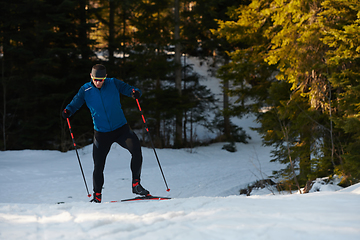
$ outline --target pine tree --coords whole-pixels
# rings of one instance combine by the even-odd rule
[[[13,122],[7,132],[7,149],[16,149],[30,148],[37,149],[60,149],[61,135],[59,131],[63,125],[60,115],[66,96],[72,93],[68,90],[78,86],[88,77],[89,59],[84,57],[90,57],[90,41],[85,39],[83,29],[90,29],[83,19],[85,9],[84,2],[72,1],[19,1],[15,3],[8,3],[7,8],[9,12],[7,20],[1,23],[6,25],[2,34],[2,39],[8,39],[3,44],[4,58],[8,60],[4,75],[8,82],[17,83],[7,85],[7,94],[11,94],[12,98],[7,103],[7,114]]]
[[[171,11],[172,1],[160,1],[140,1],[134,8],[134,16],[129,23],[133,27],[132,40],[128,45],[129,49],[129,56],[123,66],[118,66],[123,69],[124,75],[124,80],[141,88],[144,94],[140,100],[143,108],[148,119],[148,123],[154,142],[157,147],[163,147],[167,146],[165,135],[168,135],[169,127],[174,125],[170,123],[175,115],[169,117],[169,113],[176,114],[173,107],[179,111],[180,107],[174,107],[180,104],[178,93],[174,92],[175,86],[173,71],[174,71],[174,62],[169,58],[168,51],[168,46],[172,39],[173,23],[173,14]],[[130,110],[127,110],[129,118],[140,120],[137,112],[134,116],[129,116]],[[133,124],[133,127],[143,126],[137,120],[138,124]],[[147,139],[145,134],[142,139]],[[170,134],[175,134],[172,130]]]
[[[360,75],[360,39],[360,1],[345,1],[341,0],[331,1],[326,0],[322,5],[324,10],[320,15],[320,22],[324,30],[324,35],[322,40],[329,48],[326,54],[326,60],[329,80],[336,91],[336,100],[337,112],[334,118],[337,127],[343,129],[345,133],[340,136],[341,150],[339,153],[344,157],[344,164],[337,169],[337,173],[342,173],[346,178],[345,182],[348,184],[360,181],[360,163],[359,159],[360,153],[359,149],[360,131],[360,122],[359,118],[360,110],[359,105],[360,87],[359,83]]]
[[[248,1],[239,0],[235,1],[224,0],[218,1],[204,1],[203,0],[194,2],[190,1],[184,3],[184,10],[182,14],[184,27],[183,32],[184,38],[183,42],[184,48],[184,52],[192,56],[196,56],[201,59],[207,64],[214,75],[219,66],[228,63],[230,59],[226,52],[231,52],[238,46],[236,44],[228,42],[224,36],[215,34],[217,33],[212,31],[218,27],[218,20],[226,21],[229,17],[226,13],[231,6],[242,4],[248,4]],[[223,91],[223,99],[220,100],[223,104],[221,112],[223,119],[221,120],[223,132],[221,133],[223,141],[231,141],[232,137],[232,126],[230,119],[233,115],[233,110],[229,106],[229,81],[224,79],[222,83]]]
[[[220,68],[218,75],[224,83],[229,82],[232,87],[228,90],[229,95],[237,98],[236,102],[229,110],[236,116],[241,116],[251,111],[258,112],[264,105],[268,89],[272,81],[274,81],[274,73],[276,70],[276,66],[270,66],[263,60],[266,56],[268,47],[270,40],[265,37],[264,31],[270,26],[270,20],[264,20],[264,16],[257,12],[261,12],[263,7],[266,8],[267,4],[258,4],[259,8],[254,10],[253,3],[247,6],[241,6],[238,8],[231,8],[228,13],[231,19],[228,21],[218,21],[220,27],[215,33],[224,38],[233,46],[235,50],[228,53],[231,61]],[[254,104],[244,104],[250,100]]]
[[[339,123],[340,109],[338,103],[343,90],[334,81],[333,69],[339,68],[338,61],[334,66],[329,65],[328,57],[333,53],[333,60],[339,59],[340,52],[334,53],[334,40],[338,37],[337,43],[343,42],[344,37],[338,33],[345,33],[342,28],[339,32],[334,31],[337,21],[345,25],[349,24],[348,20],[339,13],[348,14],[344,9],[344,1],[338,1],[333,5],[324,1],[290,1],[281,2],[266,0],[256,0],[246,7],[240,7],[230,12],[233,21],[221,22],[218,32],[227,37],[228,41],[242,42],[247,45],[243,48],[231,53],[232,62],[223,68],[223,78],[234,79],[236,84],[232,90],[240,96],[252,97],[251,90],[259,86],[266,86],[273,81],[270,93],[263,90],[261,96],[266,100],[268,111],[264,114],[259,113],[259,121],[263,124],[260,131],[264,136],[265,142],[276,147],[274,157],[280,161],[292,158],[296,163],[294,167],[299,170],[300,183],[304,184],[308,180],[318,176],[328,176],[343,168],[343,155],[346,144],[345,140],[346,134],[341,130],[340,125],[334,125],[334,121]],[[272,79],[271,74],[281,81],[285,81],[288,85],[288,92],[282,102],[274,101],[276,97],[276,88],[283,86]],[[278,137],[282,134],[291,146],[291,156],[287,156],[284,146],[284,139]],[[264,77],[262,83],[252,84],[249,79],[252,74],[257,79]],[[350,44],[350,49],[356,50],[354,39],[358,38],[354,37],[342,43]],[[350,9],[355,10],[357,1],[345,4]],[[335,10],[328,10],[331,5],[343,10],[335,15]],[[343,46],[341,54],[348,53],[349,46]],[[322,23],[320,16],[325,13],[329,14]],[[353,11],[349,16],[356,16],[357,11]],[[352,65],[356,65],[356,59],[353,59]],[[281,172],[279,176],[285,176],[285,172]],[[345,31],[351,27],[344,27]],[[258,106],[262,106],[260,100]]]

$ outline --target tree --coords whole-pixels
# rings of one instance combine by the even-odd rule
[[[223,0],[219,1],[205,1],[201,0],[196,2],[190,1],[185,1],[183,15],[183,40],[184,52],[192,56],[196,56],[206,61],[214,74],[217,70],[219,65],[223,65],[228,63],[230,58],[226,52],[230,52],[240,47],[238,43],[226,41],[226,34],[222,35],[219,35],[215,32],[213,30],[218,28],[218,20],[226,21],[230,18],[226,13],[228,9],[235,5],[247,5],[249,1],[240,0],[236,1]],[[221,121],[224,125],[223,140],[232,141],[231,130],[231,124],[230,117],[235,115],[229,105],[229,97],[230,93],[229,88],[229,81],[225,76],[222,83],[223,89],[223,102],[222,111],[223,121]]]
[[[175,18],[174,26],[175,26],[174,32],[175,52],[174,58],[175,68],[175,87],[178,91],[178,94],[181,99],[182,91],[182,77],[181,58],[182,52],[180,38],[180,9],[179,0],[175,0],[174,14]],[[176,115],[176,133],[175,137],[174,146],[179,147],[181,147],[183,143],[182,121],[183,117],[183,114],[180,110]]]
[[[332,60],[339,59],[340,52],[335,53],[333,49],[335,46],[347,53],[349,48],[344,46],[350,42],[350,46],[355,46],[356,35],[343,42],[344,30],[357,29],[356,4],[339,1],[333,4],[326,1],[290,1],[281,2],[266,0],[256,0],[246,7],[240,7],[229,12],[234,21],[220,21],[219,35],[227,36],[228,41],[245,43],[245,48],[236,50],[230,54],[232,61],[223,68],[223,77],[229,79],[238,77],[237,84],[233,90],[237,94],[243,93],[247,97],[257,97],[257,99],[267,99],[267,113],[258,112],[262,101],[257,102],[254,109],[258,114],[262,126],[260,131],[269,144],[277,147],[279,151],[273,153],[277,159],[288,159],[283,148],[283,139],[270,134],[276,132],[286,135],[280,129],[286,127],[286,134],[292,146],[291,158],[296,160],[301,184],[316,176],[330,175],[336,172],[342,172],[344,147],[347,134],[342,131],[340,125],[334,125],[342,114],[338,104],[343,90],[333,80],[333,69],[340,68],[337,64],[330,66],[328,60],[330,55],[334,54]],[[276,101],[276,89],[285,86],[273,80],[272,76],[276,76],[277,80],[286,82],[289,87],[287,96],[281,101]],[[259,95],[251,95],[256,88],[262,89]],[[339,31],[338,27],[355,23],[353,27],[344,27]],[[254,79],[263,80],[255,84],[250,80],[252,75]],[[271,82],[271,92],[264,91]],[[355,55],[356,48],[350,48]],[[283,171],[279,176],[285,176]],[[337,47],[335,43],[342,43]],[[351,65],[356,61],[356,56]]]
[[[322,40],[329,48],[326,53],[325,60],[327,67],[327,75],[336,95],[336,101],[332,104],[336,106],[336,113],[333,118],[337,128],[342,129],[344,132],[339,140],[341,142],[339,154],[341,154],[343,162],[336,170],[337,173],[343,174],[347,179],[343,182],[352,183],[360,181],[359,141],[360,137],[359,133],[360,129],[359,113],[360,113],[359,103],[360,55],[360,44],[359,40],[360,34],[360,1],[340,1],[342,0],[330,1],[325,0],[322,4],[324,10],[320,15],[319,20],[323,30],[323,35]]]
[[[230,20],[226,21],[222,20],[218,20],[219,27],[215,33],[219,36],[225,38],[234,48],[234,50],[227,52],[232,61],[219,68],[218,75],[222,80],[224,84],[230,82],[232,87],[227,90],[229,95],[237,98],[236,103],[227,110],[232,112],[234,116],[241,116],[251,111],[257,113],[264,105],[268,95],[267,90],[274,79],[274,73],[276,70],[276,66],[270,66],[263,60],[267,55],[270,42],[264,35],[266,30],[270,25],[269,16],[265,16],[257,13],[267,6],[266,4],[259,4],[259,9],[254,10],[252,5],[242,5],[238,8],[233,7],[229,9],[228,13]],[[250,100],[254,104],[244,104]],[[240,16],[240,8],[242,12]],[[249,19],[247,15],[251,15]]]
[[[173,59],[169,59],[168,50],[168,44],[173,40],[174,18],[171,9],[173,2],[166,0],[159,0],[157,1],[142,1],[137,4],[135,8],[135,16],[131,19],[130,23],[134,30],[132,34],[132,42],[128,45],[129,49],[129,56],[126,62],[122,67],[124,74],[124,80],[135,84],[143,89],[144,94],[141,99],[143,108],[147,117],[150,130],[155,146],[162,147],[166,146],[165,141],[169,126],[174,126],[167,121],[172,121],[176,114],[174,110],[179,109],[179,94],[174,92],[175,86],[174,72],[175,66]],[[133,126],[142,126],[141,123]],[[140,120],[137,113],[136,117]],[[171,134],[175,135],[173,130]],[[171,117],[168,116],[171,112]]]
[[[42,149],[59,149],[61,136],[58,134],[63,122],[60,121],[60,108],[69,91],[68,85],[75,86],[84,80],[84,75],[88,76],[88,59],[83,58],[91,55],[90,46],[90,40],[85,41],[83,29],[89,29],[90,25],[82,20],[85,9],[85,2],[71,1],[18,1],[7,5],[9,11],[8,18],[0,23],[5,26],[2,32],[4,55],[6,62],[4,73],[5,79],[14,83],[6,86],[6,94],[12,96],[11,101],[7,100],[6,118],[12,120],[14,124],[8,125],[7,138],[7,149],[21,149],[25,148]]]

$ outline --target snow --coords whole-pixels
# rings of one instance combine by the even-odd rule
[[[360,184],[337,191],[338,185],[328,185],[326,190],[307,194],[288,194],[284,193],[273,195],[263,190],[252,196],[248,197],[238,194],[240,189],[257,180],[268,177],[272,170],[279,169],[280,165],[269,162],[271,149],[261,145],[260,138],[248,128],[253,125],[252,118],[242,120],[242,125],[252,137],[249,144],[236,144],[238,151],[234,153],[221,150],[223,143],[192,149],[156,149],[168,184],[171,190],[167,191],[152,149],[143,148],[144,161],[143,168],[142,183],[154,195],[169,196],[172,200],[122,203],[111,203],[109,201],[132,197],[129,163],[130,154],[117,145],[113,145],[108,157],[105,172],[105,183],[103,193],[103,203],[99,204],[90,203],[77,160],[75,150],[64,153],[53,151],[33,151],[29,150],[0,152],[0,183],[3,190],[0,200],[0,239],[129,239],[273,239],[277,240],[282,239],[360,239]],[[92,155],[92,145],[78,150],[88,185],[91,191]],[[56,202],[66,202],[61,205]]]
[[[270,163],[270,154],[271,148],[262,146],[260,136],[249,128],[257,126],[252,117],[233,120],[253,137],[248,144],[236,143],[237,152],[231,153],[221,149],[224,143],[190,149],[156,149],[170,190],[168,193],[152,149],[143,148],[144,161],[142,175],[142,185],[154,195],[171,197],[171,200],[141,202],[111,203],[110,201],[133,197],[131,191],[130,156],[127,151],[114,144],[108,156],[105,171],[105,183],[103,191],[103,204],[90,203],[81,173],[75,151],[63,153],[56,151],[37,151],[29,150],[0,152],[0,184],[2,191],[0,199],[0,239],[23,240],[41,239],[58,240],[100,239],[113,240],[124,239],[129,240],[136,239],[177,240],[257,239],[276,240],[295,239],[317,240],[360,239],[360,183],[344,189],[335,184],[324,184],[322,178],[313,183],[317,190],[307,194],[272,193],[264,189],[257,191],[251,196],[239,195],[239,190],[258,180],[265,179],[274,171],[283,167],[276,163]],[[92,145],[78,150],[90,192],[92,195]],[[194,64],[194,69],[206,75],[205,67],[190,59]],[[207,85],[219,86],[216,79],[208,79]]]

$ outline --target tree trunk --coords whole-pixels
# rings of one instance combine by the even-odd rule
[[[2,76],[3,94],[3,109],[2,124],[2,128],[3,146],[3,150],[6,151],[6,87],[5,76],[4,71],[5,73],[4,55],[5,55],[3,50],[2,65]],[[4,43],[3,46],[4,48]]]
[[[231,129],[230,123],[229,104],[229,98],[228,94],[229,86],[229,81],[226,79],[224,79],[223,90],[223,108],[224,126],[224,134],[226,138],[227,141],[231,140]],[[229,62],[229,58],[227,57],[225,57],[225,64],[226,66]]]
[[[181,77],[181,54],[180,33],[180,23],[179,8],[180,8],[179,4],[179,0],[175,0],[175,29],[174,33],[175,47],[175,86],[178,91],[179,96],[180,98],[182,94]],[[178,110],[178,112],[176,115],[176,129],[174,146],[177,147],[181,147],[182,145],[182,120],[183,114],[181,110]]]
[[[115,15],[115,2],[111,0],[109,2],[109,37],[108,44],[109,64],[112,65],[114,64],[114,56],[115,46],[114,48],[115,42],[114,44],[115,38],[115,25],[114,21]]]
[[[299,180],[302,183],[306,182],[310,179],[308,179],[311,173],[311,134],[312,130],[311,126],[307,126],[300,134],[300,142],[302,146],[302,150],[300,156],[300,160],[299,165],[300,169]]]
[[[82,0],[79,2],[80,6],[80,17],[79,15],[80,20],[81,24],[80,22],[79,37],[81,46],[80,47],[82,58],[87,60],[90,56],[90,50],[87,44],[88,43],[87,30],[89,30],[85,27],[87,23],[87,11],[86,9],[88,5],[88,1],[86,0]]]
[[[225,80],[224,79],[223,94],[223,108],[224,126],[224,134],[227,140],[229,141],[231,132],[230,131],[230,124],[229,107],[229,98],[227,92],[229,88],[229,81]]]

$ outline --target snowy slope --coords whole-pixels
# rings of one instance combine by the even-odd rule
[[[2,190],[0,200],[0,239],[23,240],[44,240],[115,239],[187,240],[238,239],[260,239],[273,240],[302,239],[311,240],[332,239],[337,240],[342,239],[351,240],[360,239],[360,184],[338,191],[317,192],[303,195],[295,194],[266,194],[247,197],[239,195],[239,189],[245,187],[252,182],[266,177],[282,166],[269,162],[271,148],[262,146],[260,136],[248,128],[256,126],[252,118],[233,119],[239,126],[243,127],[252,138],[248,144],[236,144],[238,152],[232,153],[222,150],[223,143],[192,149],[156,149],[171,191],[167,192],[152,149],[143,148],[144,161],[142,176],[142,184],[154,195],[168,196],[174,199],[153,202],[109,203],[105,202],[132,197],[131,188],[131,176],[129,166],[130,154],[117,145],[113,145],[107,159],[103,197],[104,203],[94,204],[89,201],[76,156],[75,151],[64,153],[56,151],[10,151],[0,152],[0,185]],[[92,188],[92,145],[79,150],[80,156],[90,193]],[[207,85],[219,96],[221,92],[217,79],[208,77],[206,67],[193,59],[187,59],[194,64],[194,69],[204,77],[203,83]],[[200,137],[214,137],[198,128]],[[66,204],[55,204],[63,201]]]
[[[216,144],[191,150],[156,149],[171,191],[167,192],[152,150],[144,147],[143,185],[155,195],[169,196],[174,199],[157,202],[125,203],[110,203],[94,204],[89,202],[74,150],[64,153],[54,151],[32,151],[28,150],[0,152],[0,182],[3,191],[0,200],[0,239],[174,239],[311,239],[360,239],[360,185],[356,185],[344,190],[306,194],[278,195],[266,195],[246,197],[239,195],[238,189],[264,176],[280,166],[269,162],[269,148],[262,147],[260,142],[255,136],[248,145],[237,144],[238,151],[234,153],[221,150],[222,144]],[[103,198],[105,202],[131,197],[129,161],[129,153],[114,144],[107,160]],[[79,151],[87,181],[90,189],[92,168],[91,145]],[[55,204],[63,200],[66,204]],[[251,125],[250,118],[247,124]]]
[[[279,165],[269,162],[269,156],[270,148],[262,147],[260,139],[255,137],[256,133],[252,132],[254,136],[249,144],[236,144],[238,151],[234,154],[221,149],[224,143],[214,144],[210,146],[191,149],[174,150],[170,149],[160,149],[156,150],[163,168],[166,179],[171,190],[171,197],[183,198],[201,196],[210,196],[208,197],[235,195],[239,194],[239,189],[256,180],[261,179],[274,170],[279,168]],[[45,203],[63,201],[78,201],[87,195],[84,183],[82,178],[75,151],[64,153],[56,151],[36,151],[25,150],[21,151],[8,151],[0,153],[1,175],[1,184],[7,190],[7,194],[1,197],[0,202],[33,203]],[[105,171],[104,200],[109,201],[121,197],[132,197],[130,186],[131,177],[129,167],[130,155],[127,151],[114,143],[108,156]],[[153,150],[148,148],[143,148],[144,161],[142,175],[142,182],[154,195],[167,194],[166,189]],[[78,151],[90,191],[92,186],[92,146],[90,145]],[[245,119],[243,125],[254,126],[251,119]]]

